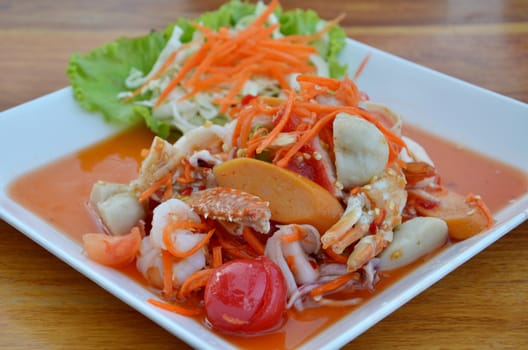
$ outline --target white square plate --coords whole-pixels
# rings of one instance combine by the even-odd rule
[[[154,296],[150,291],[122,274],[92,262],[83,255],[79,244],[9,198],[7,192],[8,184],[18,176],[50,161],[83,148],[118,132],[118,128],[104,123],[100,117],[83,111],[73,99],[70,87],[6,111],[0,114],[0,158],[2,162],[0,174],[0,216],[36,242],[122,300],[192,346],[201,349],[228,349],[234,347],[195,321],[151,306],[145,300]],[[341,58],[348,60],[352,72],[368,51],[373,54],[358,82],[360,89],[367,92],[373,101],[384,103],[403,115],[406,122],[520,169],[528,174],[528,141],[525,134],[528,129],[528,105],[469,84],[423,67],[349,39]],[[338,348],[357,336],[524,221],[528,216],[528,193],[524,193],[519,199],[495,215],[497,222],[493,229],[451,246],[354,311],[303,344],[302,348],[309,349]],[[20,142],[20,135],[32,142]]]

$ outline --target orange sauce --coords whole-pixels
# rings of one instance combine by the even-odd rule
[[[68,235],[80,242],[83,233],[101,231],[85,207],[93,184],[97,180],[126,183],[137,176],[141,149],[149,147],[152,140],[152,134],[142,128],[135,128],[78,152],[55,161],[18,178],[10,186],[9,193],[12,198],[36,214],[44,218]],[[528,178],[526,174],[508,166],[452,144],[418,129],[406,126],[406,134],[424,146],[436,164],[445,185],[461,194],[472,192],[482,196],[494,213],[528,190]],[[262,349],[277,348],[294,349],[348,313],[353,307],[340,308],[323,307],[301,312],[290,312],[286,322],[277,330],[272,333],[248,338],[232,335],[223,335],[227,340],[242,348]],[[386,288],[421,263],[420,261],[401,269],[385,274],[376,287],[375,294]],[[142,285],[146,283],[132,265],[120,270]],[[371,292],[363,291],[358,295],[367,299],[372,296]]]
[[[96,144],[81,151],[67,156],[19,177],[10,186],[9,192],[10,196],[22,205],[43,218],[79,242],[83,234],[89,232],[99,232],[100,228],[96,224],[86,207],[93,184],[100,179],[109,182],[127,183],[138,175],[141,149],[149,147],[153,137],[151,133],[143,128],[134,128],[109,139]]]

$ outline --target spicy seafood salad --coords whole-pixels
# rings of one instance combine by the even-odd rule
[[[133,122],[139,114],[156,134],[149,150],[145,150],[137,179],[122,184],[100,181],[94,184],[88,204],[102,231],[83,235],[84,252],[93,260],[112,267],[132,263],[159,296],[148,301],[156,306],[185,315],[201,317],[213,330],[250,335],[277,329],[288,313],[324,306],[356,305],[363,302],[357,291],[375,290],[383,271],[398,269],[438,250],[449,241],[463,240],[490,227],[494,221],[480,196],[457,194],[443,186],[434,163],[422,146],[402,134],[403,118],[358,89],[354,76],[349,77],[335,57],[343,45],[338,20],[326,22],[310,11],[282,11],[276,2],[255,5],[233,1],[193,22],[174,25],[156,45],[157,55],[147,70],[131,64],[121,70],[123,81],[111,104],[121,109],[91,103],[85,76],[73,79],[89,58],[73,57],[71,74],[77,99],[88,109],[121,115]],[[296,31],[284,32],[293,20]]]

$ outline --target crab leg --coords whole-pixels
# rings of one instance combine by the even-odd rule
[[[387,241],[382,233],[378,233],[374,235],[368,235],[364,237],[357,243],[349,257],[347,262],[347,266],[349,271],[355,271],[359,269],[364,265],[370,260],[376,256],[387,246],[389,242]]]

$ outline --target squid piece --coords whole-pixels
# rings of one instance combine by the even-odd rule
[[[373,177],[378,176],[383,172],[387,164],[389,153],[389,148],[385,137],[377,127],[362,118],[343,113],[339,113],[336,117],[333,124],[334,136],[334,140],[335,162],[338,182],[345,188],[351,188],[357,186],[361,186],[369,182]]]
[[[142,204],[138,202],[137,198],[128,185],[98,181],[93,185],[89,201],[90,208],[93,210],[100,222],[105,232],[114,236],[118,236],[128,234],[135,225],[141,220],[145,218],[145,210]]]
[[[265,255],[276,263],[281,269],[287,283],[288,292],[290,297],[297,291],[297,284],[301,285],[317,281],[319,277],[319,272],[317,264],[312,264],[311,259],[309,255],[318,253],[320,249],[320,237],[319,233],[313,226],[305,224],[303,225],[292,224],[278,226],[279,230],[274,233],[267,241],[265,249]],[[299,239],[289,240],[284,238],[289,235],[298,235]]]
[[[445,221],[434,217],[417,217],[407,221],[396,228],[394,232],[394,239],[387,248],[379,255],[380,263],[379,269],[382,271],[395,269],[410,264],[425,255],[434,251],[443,245],[447,241],[448,235],[448,227]]]
[[[408,163],[413,162],[423,162],[428,164],[434,167],[434,163],[424,148],[418,143],[412,139],[406,136],[401,136],[407,147],[408,148],[402,148],[400,155],[400,159]]]
[[[341,254],[348,247],[356,243],[352,252],[349,256],[347,263],[349,271],[355,271],[381,252],[392,239],[392,231],[396,225],[400,224],[402,220],[401,215],[407,199],[406,184],[405,179],[401,171],[389,168],[381,176],[370,183],[360,188],[356,194],[350,196],[347,202],[347,208],[341,219],[322,235],[321,240],[324,249],[330,248],[336,253]]]
[[[376,103],[369,101],[362,101],[359,106],[370,112],[370,115],[374,116],[379,121],[386,127],[390,130],[397,135],[401,135],[403,125],[403,121],[401,116],[397,114],[388,107],[382,104]]]
[[[152,143],[146,158],[142,161],[138,177],[133,181],[131,183],[132,188],[139,193],[143,192],[146,189],[152,184],[167,174],[177,165],[179,160],[176,149],[168,142],[155,135]]]
[[[223,126],[215,125],[204,125],[191,130],[186,133],[173,145],[158,137],[155,137],[146,158],[142,162],[138,178],[131,183],[133,189],[140,193],[167,174],[176,170],[185,157],[191,157],[196,151],[207,150],[213,155],[230,151],[230,140],[234,126],[233,122]]]

